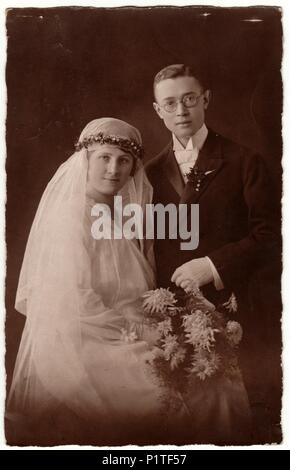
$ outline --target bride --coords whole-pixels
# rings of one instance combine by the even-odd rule
[[[186,434],[195,415],[194,408],[200,412],[202,405],[207,416],[205,395],[197,394],[190,411],[181,395],[163,386],[154,374],[148,359],[154,340],[154,331],[144,320],[140,310],[140,298],[144,292],[154,287],[154,277],[151,265],[151,246],[141,240],[109,237],[96,239],[92,235],[92,208],[97,204],[111,215],[115,194],[121,196],[123,205],[130,203],[138,204],[144,209],[146,203],[151,203],[152,189],[145,175],[141,161],[142,147],[139,131],[126,122],[111,118],[93,120],[82,131],[75,152],[57,171],[44,192],[31,229],[21,270],[16,299],[16,309],[27,317],[18,353],[7,405],[7,419],[6,436],[9,444],[24,445],[88,444],[103,445],[176,443],[195,442],[195,437]],[[242,390],[236,393],[237,403],[246,408]],[[217,418],[221,435],[225,414]],[[218,393],[218,400],[223,399],[223,395]]]
[[[140,436],[144,424],[143,418],[154,423],[161,411],[160,391],[146,371],[145,363],[148,347],[145,341],[132,341],[140,338],[144,328],[142,318],[136,313],[138,300],[145,291],[153,287],[154,281],[153,271],[145,256],[146,247],[135,240],[121,239],[94,239],[91,234],[92,218],[91,209],[97,203],[112,207],[114,195],[120,193],[124,202],[134,202],[143,206],[151,201],[151,187],[146,178],[140,158],[142,154],[141,139],[138,130],[121,120],[104,118],[91,121],[82,132],[75,153],[59,168],[44,192],[32,226],[21,271],[16,299],[16,309],[27,317],[16,362],[8,403],[8,416],[11,438],[23,444],[42,443],[114,443],[130,442],[133,437],[146,440],[146,436]]]

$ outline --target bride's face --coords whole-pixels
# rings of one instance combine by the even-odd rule
[[[94,150],[88,152],[88,167],[87,188],[87,192],[89,195],[100,194],[111,196],[117,194],[127,181],[133,168],[133,156],[121,149],[113,145],[105,144],[98,144]]]

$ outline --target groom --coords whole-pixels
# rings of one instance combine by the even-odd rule
[[[171,282],[183,288],[189,280],[195,281],[202,289],[205,296],[216,304],[224,302],[233,291],[238,298],[241,315],[239,319],[243,324],[246,337],[256,312],[251,311],[247,301],[247,288],[250,277],[264,261],[277,244],[276,229],[272,214],[270,189],[264,165],[260,156],[220,135],[206,126],[205,121],[206,111],[210,103],[211,93],[205,80],[187,65],[180,64],[168,66],[156,74],[154,81],[154,109],[172,135],[170,141],[160,154],[147,164],[147,174],[153,187],[153,204],[199,204],[199,244],[196,250],[180,250],[180,240],[168,239],[155,239],[155,250],[158,286],[169,287]]]
[[[154,190],[153,203],[172,204],[199,204],[199,246],[193,251],[180,249],[180,240],[168,239],[155,241],[158,285],[166,287],[172,282],[179,286],[183,286],[187,279],[194,280],[199,286],[209,289],[212,295],[227,288],[233,290],[243,283],[264,259],[268,252],[276,243],[275,228],[271,214],[271,202],[269,196],[269,184],[262,159],[256,154],[219,135],[205,125],[205,114],[210,102],[211,93],[202,78],[187,65],[169,65],[155,76],[154,85],[155,101],[152,106],[173,136],[163,151],[146,165],[147,174]]]

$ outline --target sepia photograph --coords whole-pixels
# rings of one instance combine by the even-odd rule
[[[5,437],[8,447],[98,446],[214,445],[223,447],[280,444],[284,438],[281,422],[283,379],[282,362],[281,291],[282,259],[281,200],[282,194],[282,129],[283,91],[281,71],[283,52],[282,8],[278,6],[226,7],[211,6],[97,7],[65,6],[39,7],[15,7],[6,9],[7,54],[5,75],[7,91],[6,118],[6,197],[5,364],[6,372]]]

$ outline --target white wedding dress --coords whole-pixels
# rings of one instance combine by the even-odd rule
[[[76,193],[64,202],[64,197],[54,193],[54,199],[48,202],[52,192],[49,185],[40,204],[30,235],[20,277],[15,307],[27,317],[18,353],[8,400],[7,413],[7,435],[9,442],[20,445],[93,444],[99,445],[160,442],[169,435],[171,414],[167,414],[163,388],[156,379],[148,362],[149,346],[151,331],[137,310],[142,294],[154,286],[153,270],[143,253],[144,249],[137,240],[122,239],[94,240],[91,234],[93,201]],[[79,180],[85,160],[80,161],[74,157],[63,165],[65,174],[70,170],[66,166],[75,166],[73,173]],[[67,193],[72,194],[71,185],[73,178],[65,178],[70,181]],[[57,174],[50,184],[57,186]],[[49,203],[52,207],[49,213],[44,209]],[[186,412],[180,402],[182,416]],[[63,178],[60,167],[58,178]]]

